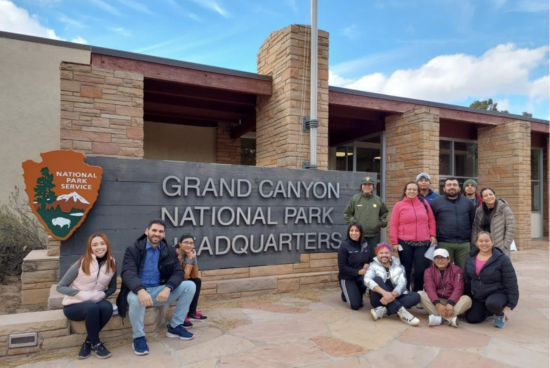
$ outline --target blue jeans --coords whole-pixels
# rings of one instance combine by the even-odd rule
[[[194,283],[190,281],[183,281],[178,287],[171,292],[168,298],[165,302],[159,302],[155,299],[161,291],[167,286],[163,285],[160,285],[156,287],[147,288],[146,290],[152,298],[154,307],[169,304],[176,300],[177,300],[176,309],[173,315],[170,325],[174,328],[183,323],[188,312],[189,307],[195,293],[196,288]],[[140,337],[145,336],[144,329],[144,319],[146,307],[142,306],[139,300],[138,295],[131,291],[128,295],[127,299],[129,306],[129,318],[132,326],[134,339]]]

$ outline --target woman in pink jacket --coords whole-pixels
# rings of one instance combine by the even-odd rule
[[[390,239],[394,251],[399,251],[399,257],[401,262],[405,269],[407,284],[407,290],[410,290],[410,281],[412,269],[414,264],[414,282],[413,291],[417,292],[423,289],[424,283],[423,278],[425,269],[429,267],[429,261],[424,255],[430,246],[435,246],[436,242],[436,231],[435,218],[428,202],[418,196],[419,190],[417,183],[410,181],[404,188],[402,200],[395,205],[391,213],[390,230]]]
[[[113,305],[106,299],[116,291],[116,282],[117,278],[115,261],[113,257],[108,239],[103,233],[95,233],[90,236],[87,242],[86,253],[73,264],[59,282],[56,291],[66,295],[63,300],[63,311],[68,320],[79,321],[85,321],[87,332],[87,337],[80,350],[78,357],[84,359],[90,356],[91,352],[98,358],[109,358],[111,354],[100,341],[99,333],[110,319],[113,313]]]

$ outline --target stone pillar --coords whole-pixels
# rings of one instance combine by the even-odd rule
[[[302,117],[309,116],[310,84],[310,27],[301,25],[292,25],[271,33],[258,51],[258,73],[273,76],[273,95],[269,97],[259,97],[257,107],[256,161],[258,166],[293,168],[302,168],[302,162],[309,161],[310,133],[302,133]],[[319,169],[328,169],[328,32],[318,31],[318,118],[319,122],[317,142],[317,165]]]
[[[516,223],[516,231],[515,240],[518,250],[529,248],[531,237],[531,169],[530,165],[531,157],[530,147],[531,143],[529,122],[521,121],[515,121],[492,127],[478,128],[478,181],[481,187],[490,187],[494,189],[497,197],[506,200],[513,211]]]
[[[399,115],[393,115],[386,118],[386,204],[390,210],[402,197],[404,185],[410,181],[414,181],[419,173],[425,172],[431,176],[432,189],[437,190],[439,179],[439,109],[435,108],[422,107]]]
[[[231,131],[232,127],[236,126],[236,123],[231,124],[231,123],[218,122],[218,125],[216,133],[216,163],[227,164],[234,164],[239,165],[241,162],[241,149],[240,138],[236,139],[231,139]]]
[[[549,155],[550,141],[549,137],[547,137],[545,146],[543,151],[543,220],[544,218],[543,233],[544,237],[549,238],[549,224],[550,219],[549,215],[550,209],[550,189],[549,184],[550,172],[548,156]]]
[[[60,254],[60,241],[55,239],[48,235],[47,240],[47,256],[59,256]]]
[[[70,149],[88,154],[112,156],[143,158],[143,94],[143,75],[124,71],[118,71],[87,65],[67,63],[61,63],[61,149]]]

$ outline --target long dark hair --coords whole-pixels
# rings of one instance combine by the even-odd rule
[[[364,231],[360,223],[356,222],[352,222],[348,227],[346,234],[347,238],[348,238],[353,241],[350,237],[349,235],[351,228],[355,226],[359,230],[360,234],[359,242],[362,243],[363,243],[364,239]]]

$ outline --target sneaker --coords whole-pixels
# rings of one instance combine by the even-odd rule
[[[495,318],[494,323],[494,327],[499,328],[504,328],[505,326],[505,316],[504,314],[500,316],[496,315]]]
[[[374,320],[380,319],[385,317],[388,315],[387,312],[387,308],[383,306],[381,306],[371,309],[371,314]]]
[[[418,325],[421,321],[413,315],[403,307],[401,307],[398,311],[397,313],[400,319],[405,323],[409,325],[414,326]]]
[[[193,326],[194,325],[190,322],[189,317],[186,317],[183,324],[182,325],[183,327],[188,328],[192,328]]]
[[[91,350],[96,357],[101,359],[105,359],[110,357],[111,356],[111,352],[105,348],[105,346],[101,342],[91,348]]]
[[[183,326],[179,325],[177,327],[173,328],[169,324],[167,327],[167,331],[166,336],[169,338],[178,338],[184,340],[189,340],[193,339],[194,335],[194,334],[187,331]]]
[[[453,317],[445,320],[448,322],[449,326],[457,328],[458,326],[457,316],[455,316]]]
[[[430,314],[429,317],[429,325],[430,327],[442,325],[443,323],[443,318],[440,316],[438,316]]]
[[[190,313],[188,314],[188,318],[193,321],[203,321],[207,320],[207,316],[202,315],[201,311],[196,311],[194,314]]]
[[[85,359],[89,357],[91,353],[91,345],[90,341],[87,340],[83,343],[78,355],[78,359]]]
[[[421,304],[422,303],[418,303],[415,307],[417,309],[424,309]]]
[[[149,354],[149,349],[144,336],[136,338],[135,338],[132,345],[135,353],[137,355],[145,355]]]

